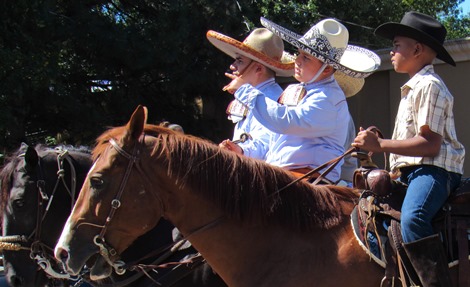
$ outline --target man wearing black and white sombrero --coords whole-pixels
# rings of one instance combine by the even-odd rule
[[[275,24],[265,18],[261,18],[262,25],[281,37],[286,41],[298,48],[299,54],[295,62],[295,72],[294,77],[301,83],[288,86],[277,102],[269,99],[254,87],[244,82],[243,78],[233,76],[232,87],[237,89],[233,96],[248,107],[261,124],[276,133],[276,137],[271,139],[266,161],[293,171],[305,172],[343,154],[350,117],[345,95],[335,79],[335,72],[343,73],[346,77],[363,79],[376,70],[380,64],[380,58],[374,53],[364,48],[348,45],[349,35],[345,26],[333,19],[325,19],[316,24],[305,34],[301,36]],[[340,179],[341,163],[326,176],[329,181],[336,182]]]
[[[401,209],[401,232],[405,250],[419,278],[416,284],[425,287],[434,286],[452,286],[444,249],[440,237],[433,229],[432,220],[444,204],[451,192],[459,185],[463,171],[465,148],[457,139],[453,113],[453,97],[440,77],[434,72],[433,61],[437,58],[455,67],[454,61],[443,45],[447,31],[441,23],[429,15],[412,11],[405,14],[400,23],[389,22],[381,25],[375,30],[375,34],[393,40],[393,47],[390,53],[392,64],[396,72],[408,74],[410,78],[401,88],[401,98],[392,139],[378,139],[375,135],[361,130],[354,141],[353,146],[374,152],[390,152],[391,171],[396,173],[400,180],[409,186]]]
[[[207,39],[216,47],[231,57],[235,60],[230,66],[231,74],[244,78],[247,82],[261,91],[268,97],[275,100],[281,95],[282,89],[279,84],[275,82],[275,76],[282,77],[289,77],[293,75],[294,65],[292,56],[284,52],[284,44],[281,38],[274,34],[266,28],[256,28],[242,42],[215,31],[209,30],[206,34]],[[219,145],[222,148],[236,152],[254,158],[263,159],[268,149],[269,140],[271,136],[271,132],[259,123],[244,105],[235,99],[229,105],[226,111],[229,119],[235,123],[233,141],[227,140],[222,141]],[[224,90],[233,93],[229,84],[222,89]],[[255,71],[248,75],[244,72],[250,68]],[[237,140],[238,144],[233,143]]]

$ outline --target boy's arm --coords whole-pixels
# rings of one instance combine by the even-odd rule
[[[405,156],[426,157],[434,157],[438,155],[442,141],[442,136],[430,130],[429,126],[425,125],[420,128],[420,133],[415,137],[403,140],[379,139],[375,133],[361,129],[354,141],[352,146],[376,153],[379,152],[385,152],[403,155]]]

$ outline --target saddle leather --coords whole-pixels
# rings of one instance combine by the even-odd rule
[[[378,168],[378,166],[372,161],[370,153],[359,152],[355,152],[351,156],[358,158],[360,164],[359,168],[355,170],[353,177],[353,187],[364,190],[368,190],[379,196],[385,196],[391,192],[393,187],[392,180],[390,174],[387,170]]]
[[[406,191],[407,186],[398,181],[392,180],[388,172],[372,165],[369,167],[361,167],[356,170],[353,185],[363,190],[359,201],[358,208],[363,215],[361,217],[368,232],[373,232],[378,236],[385,231],[380,231],[383,225],[384,220],[391,221],[396,230],[399,226],[401,211],[401,207]],[[436,232],[443,236],[444,245],[450,262],[459,260],[459,280],[458,287],[470,286],[470,270],[469,253],[470,249],[468,233],[470,229],[470,178],[463,178],[458,188],[452,192],[442,209],[436,216],[433,223]],[[408,260],[405,254],[398,251],[396,247],[401,245],[400,236],[391,236],[388,243],[391,244],[395,253],[400,253],[400,257],[409,277],[403,280],[416,282],[414,276],[413,272],[407,264]],[[390,269],[397,269],[390,266],[386,268],[386,278],[393,276]],[[386,255],[387,250],[382,250],[385,257],[389,260],[396,257],[387,253]],[[398,263],[390,263],[393,265]]]
[[[388,260],[384,279],[387,283],[392,278],[398,278],[396,272],[396,265],[404,264],[408,278],[401,278],[402,282],[418,282],[418,278],[413,270],[405,252],[403,252],[400,225],[401,206],[405,195],[407,186],[392,179],[389,172],[378,167],[371,159],[372,153],[356,152],[351,155],[359,159],[360,167],[354,172],[353,186],[358,189],[363,190],[357,208],[358,218],[361,222],[359,225],[364,227],[362,238],[366,238],[367,231],[373,233],[378,239],[386,233],[388,240],[387,245],[379,244],[383,247],[380,253]],[[470,178],[463,178],[458,188],[453,191],[439,213],[435,217],[433,221],[435,232],[441,234],[449,261],[459,260],[458,273],[458,287],[470,287],[470,264],[469,260],[470,240]],[[381,131],[372,126],[367,129],[374,132],[382,139]],[[390,222],[390,228],[385,231],[384,221]],[[389,262],[396,259],[401,258],[401,262]],[[395,254],[387,254],[391,248]],[[387,158],[385,153],[385,166],[387,166]],[[405,276],[403,273],[400,277]]]
[[[453,204],[463,204],[470,203],[470,178],[463,178],[458,188],[449,196],[448,203]],[[467,210],[470,216],[470,209],[468,210]]]
[[[354,179],[353,183],[354,187],[365,190],[370,190],[375,194],[379,196],[385,196],[392,192],[392,181],[389,172],[385,170],[377,168],[373,169],[362,168],[356,170],[354,174]]]

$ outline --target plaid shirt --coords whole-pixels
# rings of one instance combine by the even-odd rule
[[[439,154],[435,157],[414,157],[391,154],[390,159],[391,168],[402,167],[402,165],[434,165],[455,173],[463,174],[463,166],[465,154],[465,150],[463,146],[457,139],[455,128],[453,112],[453,97],[440,77],[435,73],[432,65],[427,65],[409,80],[401,89],[402,96],[395,122],[395,126],[392,138],[394,140],[401,140],[411,138],[417,136],[422,126],[427,125],[434,132],[442,136],[442,142]]]

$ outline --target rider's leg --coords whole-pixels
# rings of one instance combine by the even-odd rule
[[[451,286],[450,277],[445,254],[442,243],[437,235],[435,235],[432,225],[432,220],[445,202],[450,192],[456,188],[460,181],[460,175],[448,172],[443,169],[433,166],[428,166],[424,165],[411,168],[404,168],[401,180],[409,185],[402,208],[401,223],[402,235],[405,249],[424,287],[433,286]]]

